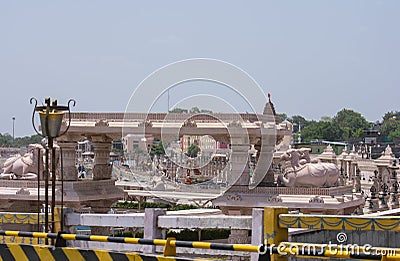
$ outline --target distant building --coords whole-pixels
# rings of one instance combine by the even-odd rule
[[[84,162],[91,162],[94,158],[94,149],[92,143],[88,140],[86,139],[82,141],[79,141],[77,146],[76,153],[76,158],[79,164],[83,163]]]
[[[199,136],[193,135],[183,135],[181,138],[181,143],[180,141],[182,151],[187,153],[188,148],[193,144],[195,144],[200,147],[202,153],[207,152],[208,152],[212,153],[218,150],[223,149],[227,149],[229,145],[221,141],[215,141],[215,139],[208,135]]]
[[[377,131],[379,130],[372,129],[370,130],[363,130],[364,143],[368,145],[374,146],[374,145],[378,144],[380,135],[381,134]]]
[[[129,134],[124,137],[123,137],[122,141],[123,151],[126,153],[130,154],[134,153],[139,149],[145,152],[146,152],[148,147],[152,145],[154,139],[152,135],[141,135]]]

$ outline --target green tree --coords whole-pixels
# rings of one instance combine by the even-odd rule
[[[19,137],[15,139],[15,143],[14,141],[16,147],[25,147],[29,145],[30,144],[41,143],[42,137],[39,135],[33,135],[31,136]]]
[[[165,155],[165,152],[164,147],[162,141],[155,141],[155,145],[154,143],[150,148],[149,154],[153,157],[154,157],[154,155],[160,156],[161,155]]]
[[[4,134],[0,134],[0,146],[11,146],[12,144],[12,136],[10,134],[6,133]]]
[[[197,107],[192,107],[190,110],[181,108],[175,108],[169,111],[171,113],[213,113],[213,111],[211,110],[204,109],[200,109]]]
[[[193,144],[190,145],[188,149],[187,156],[193,158],[197,157],[199,150],[200,152],[200,147],[193,143]]]
[[[327,122],[331,122],[332,120],[333,119],[329,116],[322,116],[320,120],[321,121]]]
[[[189,113],[200,113],[201,112],[199,108],[197,107],[192,107],[189,111]]]
[[[303,117],[299,115],[295,115],[291,117],[287,120],[293,124],[293,132],[296,133],[299,131],[299,126],[300,124],[301,128],[305,128],[306,127],[312,123],[312,121],[308,121]]]
[[[383,115],[383,120],[384,122],[387,121],[400,120],[400,111],[393,111],[385,113],[384,117]]]
[[[287,114],[283,113],[277,114],[278,118],[279,116],[280,122],[282,122],[288,119]]]
[[[179,108],[175,108],[169,111],[171,113],[188,113],[188,110],[187,109]]]
[[[16,137],[14,141],[13,142],[13,138],[10,134],[6,133],[4,134],[0,134],[0,146],[4,146],[21,147],[26,147],[30,144],[40,143],[42,138],[41,136],[37,135],[28,136],[20,137]]]
[[[369,129],[371,125],[361,114],[352,110],[347,109],[343,109],[337,113],[333,119],[333,123],[338,125],[343,130],[342,135],[344,136],[340,137],[344,139],[355,138],[361,138],[362,136],[362,131],[366,129]]]
[[[328,140],[332,141],[339,140],[342,135],[343,131],[338,125],[332,122],[328,122],[322,121],[317,122],[313,121],[312,123],[301,130],[301,134],[302,140],[308,142],[314,140]]]
[[[398,128],[397,129],[390,132],[388,136],[388,138],[392,139],[393,140],[400,140],[400,127]]]
[[[387,112],[383,117],[383,121],[381,126],[379,129],[379,131],[383,137],[387,137],[391,139],[400,139],[400,112],[396,111],[397,112]]]

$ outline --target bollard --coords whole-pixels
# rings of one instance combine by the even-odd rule
[[[271,207],[265,207],[264,210],[264,239],[266,247],[273,246],[278,246],[280,242],[288,242],[288,228],[279,228],[279,214],[288,214],[288,208],[280,207],[273,208]],[[288,259],[277,254],[273,254],[270,259],[273,261],[287,260]]]
[[[163,255],[166,256],[176,256],[176,245],[172,245],[171,242],[172,241],[176,241],[176,239],[174,238],[167,238],[164,248],[164,250]]]
[[[252,230],[251,245],[255,246],[258,245],[263,245],[264,243],[263,236],[264,238],[264,228],[263,230],[264,222],[264,209],[260,208],[253,208],[252,213]],[[259,253],[251,253],[251,261],[265,260],[259,256]]]
[[[161,239],[162,237],[162,230],[158,228],[158,216],[165,215],[166,211],[165,209],[153,208],[146,208],[145,210],[144,239]],[[143,252],[146,253],[155,253],[156,249],[156,245],[152,245],[150,246],[146,246],[143,248]]]
[[[54,212],[54,222],[53,220],[54,231],[55,233],[60,232],[62,228],[61,227],[61,220],[62,220],[61,216],[62,210],[61,212],[61,207],[56,207],[54,210],[55,214]]]

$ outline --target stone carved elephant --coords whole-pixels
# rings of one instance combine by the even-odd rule
[[[308,155],[303,155],[304,150],[298,150],[290,149],[281,156],[281,160],[291,161],[291,167],[286,169],[284,174],[281,173],[278,177],[278,184],[280,184],[289,187],[329,187],[334,186],[337,182],[339,175],[339,169],[335,164],[331,163],[323,163],[314,161],[310,162]]]
[[[3,171],[0,175],[0,179],[33,179],[37,178],[37,175],[43,171],[43,153],[44,151],[42,146],[38,144],[30,144],[28,151],[25,155],[21,156],[22,155],[12,157],[6,160],[3,166]],[[38,169],[38,162],[40,159],[40,169]]]

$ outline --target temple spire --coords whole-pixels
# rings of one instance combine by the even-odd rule
[[[266,104],[265,105],[263,115],[273,116],[276,123],[278,123],[280,122],[279,118],[276,114],[275,107],[274,109],[274,105],[271,101],[271,95],[268,91],[267,97],[268,95],[268,100]]]

